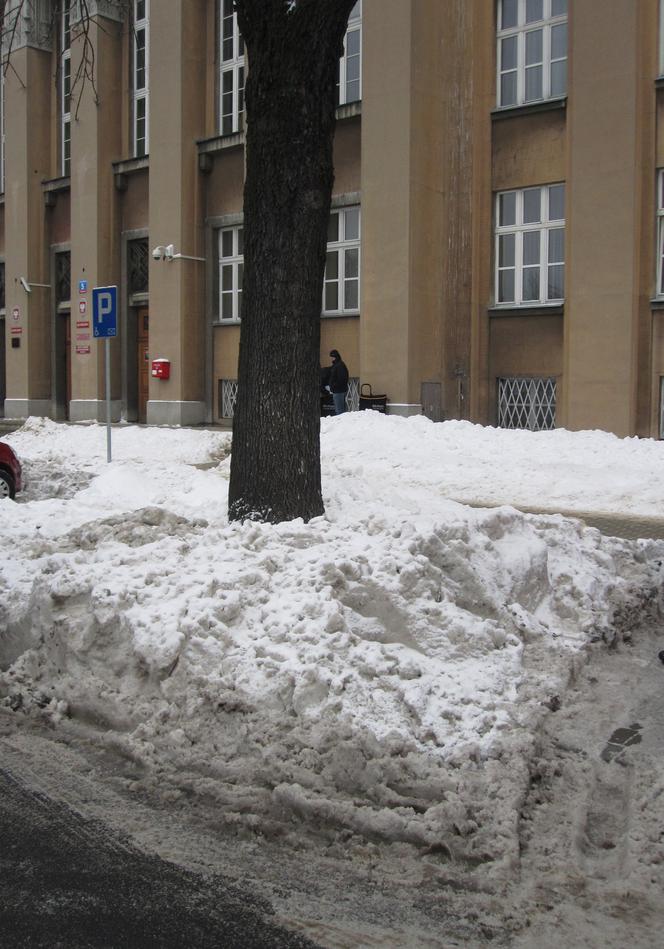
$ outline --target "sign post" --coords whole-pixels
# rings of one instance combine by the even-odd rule
[[[112,459],[111,444],[111,393],[110,370],[110,337],[117,337],[117,286],[93,288],[92,295],[93,327],[93,337],[105,339],[105,377],[106,399],[107,449],[107,462],[110,463]]]

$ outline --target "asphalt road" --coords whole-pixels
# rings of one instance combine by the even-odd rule
[[[206,878],[139,851],[98,822],[86,819],[70,808],[24,786],[12,772],[0,767],[0,946],[15,949],[43,947],[47,949],[157,949],[227,949],[261,947],[268,949],[313,949],[314,943],[277,927],[269,918],[271,906],[225,883],[221,877]]]

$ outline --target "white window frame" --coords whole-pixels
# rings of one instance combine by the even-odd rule
[[[222,324],[236,323],[240,322],[244,263],[243,249],[244,227],[240,225],[218,228],[219,293],[218,320]],[[224,235],[230,235],[231,243],[231,253],[224,256]],[[230,301],[230,312],[224,315],[224,301]],[[225,275],[230,276],[230,286],[224,284]]]
[[[149,26],[150,16],[150,0],[133,0],[133,46],[132,69],[132,145],[134,157],[142,157],[149,154],[149,84],[150,38]],[[142,51],[143,57],[142,66],[139,70],[139,57]],[[144,46],[139,46],[139,40],[141,33],[144,39]],[[139,3],[144,7],[142,17]],[[142,109],[144,115],[139,115]],[[141,121],[143,126],[141,135]]]
[[[323,289],[322,316],[358,315],[360,311],[361,277],[361,210],[359,204],[331,209],[330,226],[328,231],[327,258]],[[337,285],[337,308],[327,307],[327,290],[332,283]],[[357,275],[352,274],[348,253],[357,250]],[[356,305],[347,305],[347,297],[353,284],[356,284]],[[357,214],[357,236],[348,237],[347,233],[350,228],[350,222],[354,219]],[[329,267],[331,254],[336,256],[336,276],[330,276]],[[335,218],[337,222],[336,237],[331,239],[332,223]]]
[[[494,274],[494,306],[507,308],[558,305],[564,301],[565,283],[565,218],[554,218],[550,216],[551,195],[552,189],[562,188],[563,208],[565,200],[564,183],[552,184],[496,193],[495,212]],[[539,221],[524,224],[526,196],[534,198],[539,190]],[[539,295],[535,299],[524,292],[524,271],[539,272]],[[549,268],[559,268],[562,272],[562,296],[549,295]],[[514,290],[513,299],[501,299],[501,274],[508,271],[514,271]],[[515,223],[503,224],[501,220],[501,201],[513,196],[515,200]],[[528,243],[534,247],[537,240],[526,236],[539,233],[539,260],[534,263],[525,258],[524,249]],[[510,237],[513,237],[513,263],[504,263],[501,240],[505,239],[505,246],[509,247]],[[553,231],[562,231],[562,255],[555,255],[556,247],[550,236]]]
[[[664,298],[664,169],[659,169],[657,173],[657,257],[656,296],[659,298]]]
[[[337,104],[341,105],[361,101],[362,95],[362,0],[357,0],[349,16],[348,25],[344,40],[344,51],[339,61],[339,74],[337,86]],[[349,45],[353,46],[349,53]],[[358,90],[355,95],[355,86]]]
[[[567,93],[568,38],[567,33],[568,13],[567,6],[563,13],[558,13],[555,5],[565,0],[542,0],[543,12],[542,19],[527,21],[528,5],[532,0],[509,0],[517,5],[517,23],[507,28],[502,28],[504,5],[508,0],[498,0],[497,13],[497,34],[496,77],[497,103],[499,108],[512,108],[531,103],[554,98],[564,97]],[[527,49],[528,35],[542,31],[542,52],[540,61],[527,63]],[[527,91],[527,71],[541,67],[542,75],[542,94],[537,96],[528,96]],[[552,40],[553,30],[565,27],[565,56],[552,56]],[[512,73],[516,75],[516,93],[514,101],[503,101],[502,77]],[[514,39],[516,47],[516,65],[503,70],[502,57],[506,42]],[[565,63],[565,79],[561,89],[553,90],[552,73],[554,64]]]
[[[219,0],[219,35],[218,39],[219,55],[218,129],[221,135],[235,134],[243,130],[244,124],[245,46],[237,22],[237,15],[233,8],[232,0]]]
[[[62,176],[69,176],[71,165],[71,5],[70,0],[63,0],[60,16],[61,69],[60,86],[60,172]]]

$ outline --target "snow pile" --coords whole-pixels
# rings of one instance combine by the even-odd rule
[[[550,477],[542,445],[558,460],[578,441],[577,464],[586,466],[587,480],[576,473],[569,496],[588,501],[597,460],[613,444],[624,477],[614,496],[633,490],[628,477],[642,478],[643,447],[598,433],[550,433],[550,438],[419,419],[407,421],[366,413],[323,422],[326,516],[307,523],[229,525],[225,511],[229,466],[227,433],[122,428],[114,432],[114,462],[106,467],[103,429],[32,421],[9,439],[24,458],[31,487],[25,502],[0,502],[0,538],[13,557],[0,566],[0,694],[11,709],[34,709],[60,727],[93,727],[101,739],[135,761],[143,778],[176,794],[194,791],[217,800],[225,822],[277,835],[309,825],[333,841],[371,840],[410,845],[496,871],[518,860],[517,822],[541,717],[556,709],[587,648],[600,648],[659,607],[660,569],[656,546],[610,540],[565,518],[523,515],[511,508],[473,509],[445,499],[451,485],[467,480],[482,497],[510,474],[483,457],[489,440],[499,459],[509,453],[506,444],[532,443],[528,461],[541,485]],[[76,472],[88,474],[88,484],[76,490]],[[219,461],[204,471],[191,465]]]

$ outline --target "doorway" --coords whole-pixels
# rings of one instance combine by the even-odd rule
[[[55,418],[69,421],[69,411],[72,394],[71,326],[70,309],[59,309],[56,319],[55,360]]]
[[[138,423],[147,423],[147,404],[149,396],[150,367],[149,350],[149,312],[147,308],[142,308],[137,311],[137,363],[138,377],[137,381],[138,395]]]

